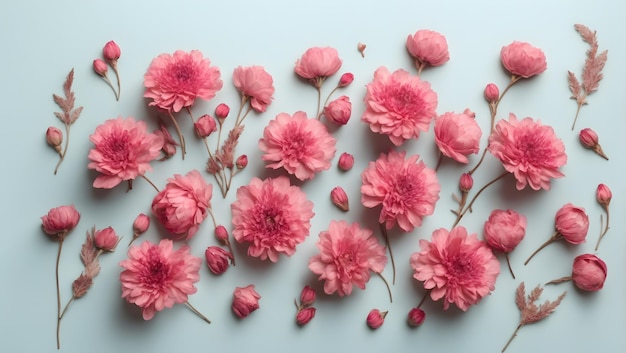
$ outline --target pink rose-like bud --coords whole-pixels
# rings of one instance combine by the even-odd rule
[[[222,225],[218,225],[215,229],[215,237],[220,241],[224,242],[224,243],[228,242],[229,236],[229,234],[226,228]]]
[[[135,219],[133,223],[133,232],[138,235],[145,233],[148,229],[150,225],[150,217],[143,213],[140,213]]]
[[[259,308],[259,300],[261,297],[256,291],[254,285],[249,285],[245,287],[236,287],[233,295],[232,310],[238,317],[242,319],[247,317],[251,313]]]
[[[296,321],[299,326],[303,326],[309,323],[315,316],[316,312],[316,308],[312,307],[308,307],[302,309],[298,311],[296,317]]]
[[[573,263],[572,278],[573,282],[579,289],[587,291],[597,291],[602,289],[607,275],[607,268],[606,263],[595,255],[591,254],[583,254],[575,258]]]
[[[485,87],[484,94],[484,96],[488,103],[495,103],[499,98],[499,89],[496,84],[490,83]]]
[[[215,112],[215,116],[219,119],[223,120],[224,119],[228,116],[230,111],[230,107],[227,105],[223,103],[221,103],[216,107]]]
[[[235,164],[237,168],[238,169],[240,170],[245,168],[246,167],[248,163],[248,158],[246,154],[239,156],[236,160]]]
[[[460,190],[463,192],[469,192],[473,186],[473,178],[471,174],[467,173],[463,173],[460,178],[459,185]]]
[[[482,132],[478,124],[475,119],[475,114],[467,108],[463,113],[459,114],[452,112],[445,113],[435,119],[434,130],[436,144],[442,154],[460,163],[467,164],[469,161],[467,156],[471,154],[476,154],[480,150],[479,145]]]
[[[593,149],[599,143],[599,139],[597,133],[593,130],[590,128],[585,128],[580,131],[579,135],[579,139],[582,145],[587,148],[589,149]]]
[[[602,183],[597,186],[596,194],[596,198],[599,204],[606,208],[607,207],[608,207],[612,198],[612,193],[608,186]]]
[[[525,236],[527,221],[525,216],[509,209],[509,210],[493,210],[484,225],[484,237],[490,247],[496,250],[507,253],[512,251],[521,241]]]
[[[48,144],[56,149],[62,144],[63,138],[63,134],[61,130],[55,127],[49,127],[46,132],[46,140]]]
[[[445,36],[437,32],[429,30],[419,30],[414,35],[410,35],[407,37],[406,46],[411,56],[421,63],[433,66],[439,66],[449,61],[450,57],[447,42]]]
[[[408,325],[412,327],[416,327],[420,325],[424,322],[425,318],[425,313],[422,309],[418,308],[414,308],[409,311],[408,315],[407,320]]]
[[[93,62],[93,68],[95,72],[99,75],[103,77],[107,77],[108,68],[105,62],[101,59],[95,59]]]
[[[555,219],[555,227],[559,234],[561,234],[566,241],[572,244],[580,244],[584,242],[588,232],[589,226],[589,220],[584,208],[578,207],[570,203],[569,203],[558,209]]]
[[[194,124],[194,128],[197,136],[201,138],[205,138],[209,136],[214,132],[217,131],[217,124],[214,118],[207,114],[203,114]]]
[[[347,171],[351,169],[353,167],[354,163],[354,158],[352,154],[346,153],[345,152],[340,155],[338,162],[338,165],[339,169],[343,171]]]
[[[315,87],[319,88],[324,79],[336,73],[340,69],[342,62],[338,55],[338,51],[334,48],[328,47],[314,47],[306,50],[300,59],[297,60],[294,71],[299,76],[310,81]]]
[[[349,85],[353,82],[354,78],[354,75],[351,73],[344,73],[340,78],[338,86],[341,87],[345,87]]]
[[[377,309],[372,309],[369,313],[366,320],[367,325],[372,329],[377,329],[383,325],[384,321],[385,318],[388,312],[387,311],[381,312]]]
[[[231,254],[222,248],[215,246],[209,246],[205,251],[205,256],[208,268],[213,273],[217,275],[223,274],[227,270],[229,266],[229,261],[232,256]]]
[[[316,298],[316,293],[314,289],[308,285],[306,285],[302,290],[300,296],[300,305],[303,306],[307,307],[311,305],[315,302]]]
[[[112,63],[116,61],[120,58],[121,54],[121,50],[119,46],[113,41],[108,41],[103,48],[103,56],[107,61]]]
[[[96,231],[94,237],[96,248],[100,249],[104,251],[110,252],[114,251],[119,241],[119,237],[118,236],[112,227],[108,227],[101,230]]]
[[[344,95],[330,102],[324,109],[324,114],[328,120],[338,125],[345,125],[349,121],[351,114],[352,105],[348,97]]]
[[[541,49],[534,47],[530,44],[525,42],[514,41],[514,42],[506,46],[501,49],[501,61],[503,65],[511,74],[525,78],[528,78],[543,73],[547,68],[546,58],[544,53]]]
[[[62,238],[75,228],[80,219],[80,214],[72,204],[68,206],[60,206],[49,210],[48,214],[41,217],[43,230],[46,234],[58,236]]]
[[[338,187],[333,188],[331,191],[331,200],[335,206],[336,206],[340,209],[345,212],[349,211],[349,201],[346,193],[344,189],[343,188],[338,186]]]

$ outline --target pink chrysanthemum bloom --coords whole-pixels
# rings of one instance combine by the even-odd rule
[[[178,112],[183,108],[192,106],[196,98],[208,100],[214,97],[217,91],[221,89],[223,84],[220,75],[219,68],[210,65],[210,60],[204,57],[200,51],[196,50],[189,52],[178,50],[171,54],[162,54],[153,59],[144,77],[144,85],[146,89],[144,96],[153,100],[148,104],[169,111]]]
[[[320,254],[313,256],[309,261],[309,270],[318,275],[320,280],[325,280],[324,287],[324,293],[329,294],[336,292],[341,296],[350,295],[354,285],[363,290],[371,275],[369,272],[380,273],[384,270],[387,260],[385,247],[379,243],[377,239],[369,229],[362,228],[356,223],[349,224],[344,221],[336,221],[332,220],[328,230],[320,232],[317,244]]]
[[[446,156],[453,159],[458,162],[468,164],[468,155],[478,153],[482,132],[478,124],[475,119],[475,114],[467,109],[463,113],[459,114],[451,112],[446,113],[437,118],[434,125],[435,141],[441,153]]]
[[[520,121],[511,113],[508,120],[499,120],[494,131],[489,137],[489,143],[488,148],[491,153],[500,160],[507,171],[513,173],[517,181],[516,188],[521,191],[528,185],[535,190],[543,189],[550,190],[550,179],[565,176],[559,170],[567,161],[564,144],[556,135],[553,128],[527,117]]]
[[[233,73],[233,81],[235,86],[239,92],[250,100],[250,104],[253,109],[258,112],[265,112],[267,108],[271,103],[275,89],[273,85],[273,77],[261,66],[256,66],[244,67],[238,66]]]
[[[390,73],[386,67],[380,67],[375,72],[373,81],[366,86],[367,90],[365,98],[366,109],[362,116],[361,120],[369,124],[372,132],[387,135],[394,145],[399,146],[406,140],[419,137],[420,131],[428,131],[431,121],[437,116],[436,111],[438,101],[437,95],[431,88],[429,83],[421,80],[416,76],[411,76],[407,71],[400,69]]]
[[[259,141],[259,148],[265,153],[261,159],[270,163],[265,167],[276,169],[283,168],[290,174],[301,180],[312,179],[317,172],[329,169],[336,150],[336,141],[320,121],[308,118],[304,112],[298,111],[292,116],[285,113],[278,114],[268,125],[264,130],[263,137]]]
[[[314,47],[309,49],[308,49],[296,63],[295,70],[296,74],[303,78],[308,79],[315,87],[319,89],[325,78],[326,78],[334,74],[340,69],[342,62],[338,54],[337,50],[331,47]]]
[[[440,186],[435,171],[429,168],[419,159],[419,155],[413,155],[405,159],[406,153],[392,150],[387,154],[382,153],[377,160],[369,163],[368,167],[362,172],[361,201],[365,207],[372,208],[382,205],[379,222],[385,224],[387,229],[391,229],[396,222],[402,230],[409,232],[421,225],[423,216],[431,215],[434,211],[435,205],[439,198]]]
[[[435,230],[432,235],[432,241],[419,240],[421,251],[411,254],[410,263],[414,271],[413,277],[419,281],[423,282],[424,288],[431,291],[430,296],[432,300],[436,301],[442,298],[444,311],[452,303],[465,312],[470,306],[476,304],[485,296],[495,289],[494,285],[500,270],[500,264],[490,248],[474,234],[469,235],[464,227],[458,226],[449,231],[443,228]]]
[[[134,180],[137,176],[141,176],[152,169],[149,163],[158,157],[164,142],[163,137],[147,132],[147,125],[142,121],[136,121],[131,117],[124,119],[120,117],[116,119],[111,119],[98,126],[89,139],[96,146],[89,151],[88,157],[90,161],[88,168],[93,169],[100,173],[93,182],[93,187],[110,189],[127,180]]]
[[[124,268],[120,275],[120,279],[122,286],[122,295],[129,303],[133,303],[142,308],[144,321],[152,319],[156,312],[171,307],[175,304],[184,303],[188,300],[188,295],[195,293],[197,289],[193,284],[199,280],[199,272],[201,264],[201,259],[190,254],[188,245],[182,246],[179,250],[173,251],[173,241],[164,238],[158,245],[146,241],[138,246],[132,246],[128,251],[128,259],[121,261],[120,266]]]
[[[232,216],[232,222],[234,226],[233,235],[236,240],[241,243],[249,243],[248,255],[264,260],[268,258],[273,262],[277,261],[280,253],[290,256],[295,253],[295,247],[304,241],[310,230],[310,219],[314,216],[312,202],[308,200],[306,194],[297,186],[290,185],[289,179],[283,175],[277,178],[270,178],[263,180],[254,177],[247,186],[243,186],[238,189],[236,194],[237,200],[231,204]]]

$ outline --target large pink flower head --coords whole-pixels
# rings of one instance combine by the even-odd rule
[[[310,81],[316,88],[320,88],[325,78],[333,75],[340,69],[342,62],[338,54],[337,50],[331,47],[311,47],[296,62],[295,69],[295,73],[299,76]]]
[[[173,243],[170,239],[162,239],[158,245],[145,241],[141,245],[129,247],[128,258],[120,262],[120,266],[124,268],[120,275],[120,279],[122,286],[122,295],[129,303],[133,303],[142,308],[144,321],[152,319],[156,312],[167,308],[171,308],[174,304],[185,303],[189,295],[198,291],[194,285],[199,279],[199,272],[201,264],[201,259],[190,254],[190,249],[186,244],[174,252]]]
[[[65,206],[60,206],[50,209],[48,213],[41,217],[42,225],[42,229],[46,234],[63,238],[76,227],[80,219],[80,214],[73,205],[63,205]]]
[[[276,169],[283,168],[290,174],[301,180],[312,179],[317,172],[329,169],[336,150],[336,141],[320,121],[308,118],[304,112],[299,111],[292,116],[283,112],[275,117],[263,131],[263,137],[259,141],[259,147],[264,153],[262,160],[269,162],[265,167]]]
[[[379,222],[385,224],[387,229],[391,229],[395,223],[403,230],[408,232],[421,225],[422,217],[433,214],[436,202],[439,198],[440,186],[435,171],[429,168],[419,159],[419,155],[412,155],[405,159],[406,153],[392,150],[387,154],[382,153],[377,160],[369,163],[368,167],[362,172],[361,201],[365,207],[372,208],[382,205]]]
[[[493,249],[506,253],[512,252],[523,239],[526,233],[527,220],[525,216],[509,209],[505,210],[496,209],[492,211],[488,219],[484,225],[484,237],[488,245]]]
[[[511,113],[508,120],[499,120],[494,131],[489,137],[488,150],[501,161],[505,169],[514,174],[517,181],[516,188],[522,191],[528,184],[533,190],[545,189],[550,190],[550,179],[565,176],[559,170],[567,161],[564,144],[556,135],[552,127],[540,123],[529,117],[519,120]]]
[[[369,124],[372,131],[376,133],[387,135],[394,145],[399,146],[406,140],[419,137],[420,131],[428,131],[431,121],[436,117],[437,95],[431,88],[429,83],[421,80],[416,76],[411,76],[407,71],[400,69],[391,74],[386,67],[380,67],[375,72],[373,81],[366,86],[367,90],[365,98],[366,109],[362,116],[361,120]]]
[[[417,60],[421,64],[425,64],[433,66],[440,66],[447,62],[450,58],[447,42],[445,36],[437,32],[430,30],[418,30],[414,35],[410,35],[407,37],[406,46],[411,56]]]
[[[223,84],[220,75],[219,68],[210,65],[210,60],[204,57],[200,51],[196,50],[189,52],[178,50],[171,54],[162,54],[153,59],[144,77],[144,85],[146,89],[144,96],[153,100],[148,104],[169,111],[177,112],[186,107],[191,107],[197,98],[208,100],[214,97],[217,91],[221,89]]]
[[[263,180],[254,177],[247,186],[242,186],[236,192],[237,200],[231,204],[232,216],[232,222],[234,226],[233,235],[236,240],[241,243],[249,243],[248,255],[264,260],[268,258],[273,262],[277,261],[280,253],[290,256],[294,254],[296,246],[304,241],[310,230],[310,221],[313,216],[313,204],[299,187],[290,185],[289,179],[284,175],[277,178],[270,178]]]
[[[324,293],[329,294],[336,292],[341,296],[350,295],[354,285],[363,290],[371,275],[370,272],[379,273],[383,271],[387,261],[385,253],[385,247],[378,242],[371,230],[361,228],[357,223],[349,224],[344,221],[331,221],[328,230],[320,233],[317,244],[320,254],[313,256],[309,261],[309,270],[318,275],[320,280],[325,280],[324,287]]]
[[[463,113],[459,114],[451,112],[446,113],[437,118],[434,125],[435,141],[441,153],[446,156],[453,159],[458,162],[468,164],[468,155],[478,153],[482,132],[478,124],[475,119],[475,114],[467,109]]]
[[[261,66],[256,66],[244,67],[238,66],[233,73],[233,82],[238,91],[244,96],[250,98],[250,104],[253,109],[258,112],[265,112],[267,108],[271,103],[275,89],[273,85],[273,77]]]
[[[188,241],[197,231],[200,225],[207,216],[207,211],[211,206],[210,202],[212,195],[212,185],[207,183],[197,170],[192,170],[184,176],[175,173],[174,178],[169,178],[165,188],[158,193],[154,198],[152,204],[152,212],[164,227],[169,232],[177,238],[185,237]]]
[[[534,47],[531,44],[524,42],[515,41],[501,49],[501,60],[502,64],[511,74],[525,78],[529,78],[544,72],[547,68],[546,58],[544,53],[541,49]]]
[[[93,182],[93,187],[110,189],[127,180],[134,180],[137,176],[141,176],[152,169],[149,163],[159,156],[164,143],[163,137],[147,132],[147,125],[142,121],[136,121],[131,117],[124,119],[120,117],[116,119],[111,119],[98,126],[89,139],[96,146],[89,151],[88,157],[90,161],[88,168],[93,169],[100,173]]]
[[[449,231],[443,228],[435,230],[432,235],[432,241],[419,240],[421,251],[411,255],[410,264],[414,271],[413,277],[423,283],[425,289],[431,290],[430,295],[432,300],[436,301],[443,298],[443,308],[448,309],[451,302],[465,312],[471,305],[477,304],[485,296],[495,289],[494,285],[500,270],[500,265],[490,248],[473,234],[469,235],[464,227],[458,226]]]
[[[566,241],[572,244],[580,244],[584,242],[588,233],[589,225],[589,219],[584,208],[576,206],[571,203],[567,203],[558,210],[555,216],[555,229]]]

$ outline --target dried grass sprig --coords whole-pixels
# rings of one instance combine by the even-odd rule
[[[61,108],[62,112],[54,112],[54,115],[64,124],[66,133],[65,144],[63,150],[60,154],[60,159],[54,171],[55,176],[66,155],[69,143],[70,131],[70,127],[78,118],[83,110],[82,106],[75,108],[75,95],[72,90],[72,86],[74,77],[74,69],[72,68],[67,76],[63,86],[64,97],[54,94],[52,95],[55,103]]]

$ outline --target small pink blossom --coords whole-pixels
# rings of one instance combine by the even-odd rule
[[[114,251],[120,239],[119,238],[115,231],[112,227],[108,227],[101,230],[96,231],[94,235],[94,240],[96,248],[105,251],[110,252]]]
[[[95,72],[100,76],[105,77],[107,76],[108,68],[105,62],[101,59],[95,59],[93,62],[93,66],[94,72]]]
[[[369,124],[372,132],[387,135],[394,145],[399,146],[406,140],[419,137],[420,131],[427,132],[431,122],[436,116],[437,95],[431,88],[429,83],[421,80],[416,76],[411,76],[408,72],[401,69],[391,73],[384,67],[380,67],[375,71],[373,81],[366,86],[367,92],[364,100],[367,108],[360,119]]]
[[[66,206],[60,206],[50,209],[48,213],[41,217],[42,225],[43,230],[46,234],[63,238],[76,227],[80,219],[80,214],[73,205],[68,205]]]
[[[300,295],[300,305],[304,307],[306,307],[310,306],[315,302],[316,298],[316,292],[311,286],[307,285],[303,287],[303,288]]]
[[[196,50],[189,52],[178,50],[171,54],[162,54],[153,59],[144,77],[145,92],[143,97],[151,99],[149,106],[155,106],[164,110],[177,112],[184,108],[192,106],[197,98],[209,100],[215,96],[217,91],[221,89],[223,84],[220,75],[219,68],[210,65],[210,60],[204,57],[200,51]]]
[[[377,309],[372,309],[369,313],[366,320],[367,325],[372,329],[377,329],[383,325],[384,321],[385,318],[388,313],[387,311],[381,312]]]
[[[361,228],[358,223],[349,224],[344,221],[336,221],[332,220],[327,231],[322,231],[319,235],[319,240],[316,244],[320,252],[309,259],[309,269],[315,274],[319,275],[319,280],[325,280],[324,287],[324,293],[331,294],[337,292],[339,296],[346,296],[352,293],[353,286],[364,289],[371,276],[370,272],[380,273],[384,270],[387,260],[385,247],[379,243],[377,239],[369,229]]]
[[[552,127],[540,123],[529,117],[519,120],[511,113],[508,121],[502,119],[496,124],[494,132],[490,135],[488,149],[494,156],[500,160],[507,171],[514,174],[517,181],[516,188],[521,191],[528,185],[535,190],[543,189],[550,190],[550,178],[559,178],[565,175],[558,169],[567,163],[567,159],[564,144],[556,135]]]
[[[336,49],[329,47],[314,47],[309,49],[303,54],[301,58],[296,61],[295,69],[295,73],[299,76],[310,81],[315,87],[319,89],[324,79],[336,73],[340,69],[342,62]]]
[[[147,231],[150,225],[150,217],[142,213],[140,213],[136,218],[133,223],[133,232],[139,235],[142,234]]]
[[[574,283],[579,289],[587,291],[597,291],[603,288],[607,273],[607,268],[606,263],[595,255],[591,254],[585,254],[577,256],[574,260],[572,272],[572,279]]]
[[[580,244],[584,242],[588,232],[589,226],[589,219],[584,208],[576,206],[570,203],[567,203],[558,210],[555,217],[555,227],[558,233],[568,242],[572,244]]]
[[[273,85],[273,77],[261,66],[256,66],[244,67],[238,66],[233,73],[233,82],[238,91],[245,97],[249,97],[251,108],[258,112],[265,112],[267,108],[271,103],[275,89]]]
[[[60,147],[63,141],[63,134],[61,130],[55,127],[48,127],[47,131],[46,132],[46,141],[50,146],[54,147],[57,152],[61,153],[61,151]]]
[[[354,75],[351,73],[344,73],[341,77],[338,84],[338,87],[345,87],[349,85],[353,82],[354,78]]]
[[[607,207],[608,207],[611,201],[612,197],[612,193],[609,187],[605,184],[600,183],[597,187],[596,192],[596,198],[599,204],[606,208]]]
[[[495,102],[499,100],[500,94],[498,86],[492,83],[489,83],[485,88],[484,92],[484,96],[487,102],[491,104],[495,103]]]
[[[120,58],[121,54],[121,50],[119,46],[113,41],[108,41],[103,48],[103,56],[107,61],[111,63],[115,62]]]
[[[414,327],[420,326],[424,321],[426,316],[424,311],[422,309],[418,308],[414,308],[409,311],[407,319],[407,322],[409,326]]]
[[[264,153],[262,160],[270,163],[265,167],[275,169],[284,168],[288,173],[293,175],[300,180],[312,179],[316,173],[330,168],[331,161],[336,151],[336,141],[330,134],[322,122],[315,119],[308,118],[304,112],[298,111],[292,116],[285,113],[280,114],[267,125],[263,132],[263,137],[259,141],[259,147]]]
[[[173,243],[170,239],[162,239],[158,245],[146,241],[138,246],[132,246],[128,251],[128,258],[120,262],[120,266],[125,269],[120,273],[120,279],[122,286],[122,296],[128,303],[133,303],[142,308],[144,321],[152,319],[155,313],[166,308],[170,308],[175,304],[185,303],[189,295],[198,291],[194,285],[199,279],[199,272],[201,264],[201,259],[190,254],[190,249],[186,244],[174,252]]]
[[[169,158],[176,153],[176,147],[180,144],[175,141],[167,129],[165,125],[160,124],[160,128],[154,131],[153,134],[162,138],[164,142],[161,150],[164,154],[164,156],[161,160]]]
[[[133,117],[124,118],[120,117],[116,119],[111,119],[98,126],[95,131],[89,138],[95,147],[90,150],[88,156],[90,162],[87,168],[95,170],[99,173],[93,183],[93,187],[111,189],[123,181],[133,180],[151,170],[150,162],[157,158],[164,143],[163,138],[157,135],[148,133],[146,123],[142,121],[135,121]]]
[[[261,297],[256,291],[254,285],[249,285],[245,287],[236,287],[236,288],[233,294],[232,311],[241,319],[246,318],[249,314],[258,309],[259,309],[259,300]]]
[[[207,216],[207,211],[211,206],[210,202],[212,195],[212,185],[207,183],[197,170],[192,170],[184,176],[175,173],[174,178],[169,178],[165,188],[160,191],[154,198],[152,202],[152,211],[155,216],[165,228],[166,230],[177,238],[186,238],[187,241],[196,233],[200,225]]]
[[[387,229],[391,229],[396,222],[402,230],[409,232],[422,224],[422,217],[433,214],[435,205],[439,198],[440,186],[435,171],[427,167],[417,154],[406,158],[406,152],[398,152],[393,150],[386,154],[381,154],[377,160],[369,163],[368,167],[362,172],[361,201],[365,207],[372,208],[382,205],[379,222],[384,223]]]
[[[303,326],[309,323],[315,316],[316,312],[316,308],[312,307],[306,307],[308,308],[303,308],[297,312],[296,319],[296,321],[299,326]]]
[[[513,75],[528,78],[540,74],[546,70],[547,66],[545,54],[541,49],[534,47],[531,44],[524,42],[515,41],[501,49],[501,61],[503,66]]]
[[[222,225],[218,225],[215,229],[215,235],[216,239],[225,243],[227,242],[229,238],[229,234],[227,229]]]
[[[247,165],[248,163],[248,159],[247,155],[243,154],[238,157],[235,162],[235,166],[236,166],[238,170],[244,169]]]
[[[203,114],[194,124],[194,128],[197,136],[201,138],[205,138],[209,136],[214,132],[217,131],[217,123],[214,118],[207,114]]]
[[[227,270],[229,266],[229,261],[232,257],[232,255],[221,247],[213,246],[209,246],[205,251],[205,257],[209,270],[213,273],[217,275],[223,274]]]
[[[313,216],[313,204],[299,187],[290,185],[289,179],[283,175],[277,178],[270,178],[263,180],[254,177],[247,186],[243,186],[238,189],[236,195],[236,201],[231,204],[233,231],[234,238],[241,243],[249,243],[248,255],[263,260],[268,259],[273,262],[277,261],[281,253],[290,256],[295,253],[297,245],[303,242],[308,235],[311,225],[310,221]]]
[[[352,105],[350,101],[349,97],[344,95],[332,101],[324,108],[323,113],[326,118],[330,121],[338,125],[343,125],[347,124],[350,118],[352,110]]]
[[[354,164],[354,156],[351,154],[345,152],[340,155],[338,162],[338,166],[340,170],[345,171],[351,170]]]
[[[331,190],[330,197],[333,204],[341,210],[345,212],[349,211],[349,202],[348,197],[345,191],[342,187],[337,186]]]
[[[475,119],[475,114],[467,108],[463,113],[459,114],[448,112],[435,119],[434,129],[435,137],[435,141],[441,153],[446,156],[453,159],[458,162],[466,164],[469,162],[467,156],[470,154],[476,154],[480,149],[480,139],[483,133]]]
[[[230,108],[227,104],[221,103],[215,108],[215,115],[219,120],[223,120],[224,119],[228,116],[230,112]]]
[[[526,230],[527,221],[525,216],[512,210],[501,210],[497,209],[492,211],[488,219],[484,225],[484,236],[488,245],[493,249],[506,253],[513,251],[518,244],[523,240]]]
[[[445,36],[437,32],[429,30],[418,30],[414,35],[410,35],[407,37],[406,46],[411,56],[417,61],[418,65],[440,66],[449,61],[450,57],[447,42]]]
[[[585,128],[580,131],[579,135],[579,139],[581,143],[585,148],[593,150],[596,154],[600,155],[604,159],[608,160],[608,158],[604,152],[599,142],[599,138],[596,132],[589,128]]]
[[[470,191],[473,186],[474,181],[472,175],[469,173],[463,173],[460,178],[459,184],[459,188],[461,191],[466,193]]]
[[[449,231],[443,228],[435,230],[432,235],[432,241],[419,240],[421,251],[412,254],[410,260],[411,267],[415,270],[413,277],[423,283],[425,289],[430,291],[430,298],[435,301],[443,298],[443,310],[448,309],[451,302],[465,312],[472,305],[476,304],[485,296],[494,290],[496,279],[500,271],[500,264],[488,246],[483,242],[478,240],[475,234],[468,235],[467,231],[463,226],[458,226]]]

